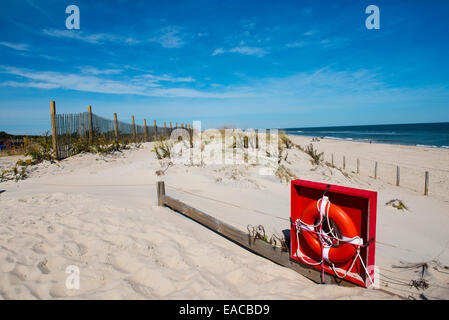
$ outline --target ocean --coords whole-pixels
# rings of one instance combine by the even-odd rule
[[[442,123],[397,124],[379,125],[346,126],[328,127],[292,128],[285,128],[286,133],[294,135],[310,136],[314,137],[332,139],[350,140],[366,142],[381,143],[409,145],[445,148],[449,148],[449,121]]]

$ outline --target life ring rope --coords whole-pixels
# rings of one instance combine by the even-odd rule
[[[319,212],[320,216],[319,222],[315,224],[307,224],[298,218],[294,223],[296,230],[297,249],[300,253],[299,233],[303,230],[317,235],[321,246],[322,252],[320,261],[312,262],[307,261],[297,254],[297,257],[303,262],[309,265],[317,266],[322,265],[322,273],[324,270],[324,262],[330,263],[332,269],[334,273],[338,278],[343,279],[347,276],[359,258],[371,284],[375,284],[370,275],[360,254],[360,248],[367,247],[371,244],[371,240],[364,244],[363,239],[358,236],[352,237],[347,237],[342,234],[339,238],[334,232],[334,228],[330,226],[329,212],[330,204],[328,197],[323,195],[316,203],[317,211]],[[340,275],[335,268],[335,264],[329,258],[329,252],[332,246],[328,245],[324,240],[325,239],[332,241],[337,241],[338,245],[341,242],[355,246],[356,252],[352,258],[352,262],[350,266],[343,275]],[[326,218],[329,232],[324,232],[322,227],[324,218]],[[319,227],[319,231],[315,230]],[[309,259],[313,260],[312,258],[308,257]]]

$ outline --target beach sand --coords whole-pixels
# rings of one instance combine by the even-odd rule
[[[53,164],[47,162],[34,166],[25,181],[0,183],[0,220],[0,297],[6,299],[47,299],[64,298],[87,299],[384,299],[398,298],[377,290],[316,284],[296,273],[251,253],[196,223],[167,208],[157,207],[155,183],[159,180],[165,180],[167,194],[245,231],[248,225],[262,224],[268,232],[280,235],[289,227],[290,205],[290,185],[273,176],[259,175],[259,167],[250,165],[215,165],[197,166],[175,165],[168,168],[164,176],[158,177],[154,172],[166,168],[167,162],[157,160],[152,150],[153,143],[144,143],[141,148],[105,156],[90,154],[81,154]],[[297,149],[289,149],[286,165],[298,178],[378,191],[376,264],[379,268],[381,288],[405,297],[449,299],[449,251],[449,200],[447,184],[439,183],[440,193],[432,189],[428,197],[408,187],[397,187],[385,180],[371,178],[368,174],[344,173],[337,168],[311,165],[309,155]],[[438,170],[449,170],[449,150],[384,145],[364,144],[353,142],[323,140],[314,144],[328,159],[329,153],[341,151],[348,159],[359,157],[423,169],[426,165]],[[425,277],[430,286],[425,290],[410,287],[410,281],[419,279],[422,268],[394,268],[420,262],[427,262]],[[80,270],[80,289],[67,289],[65,283],[68,276],[65,269],[73,264]],[[384,204],[393,198],[400,198],[408,207],[408,211],[401,211]],[[0,160],[0,171],[18,159],[3,156]],[[291,137],[295,142],[304,146],[309,143],[310,137]],[[423,177],[415,175],[415,184],[419,184]],[[432,173],[431,182],[438,181],[439,177]]]

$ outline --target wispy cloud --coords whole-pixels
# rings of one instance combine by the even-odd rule
[[[302,40],[300,41],[295,41],[287,44],[286,47],[292,48],[299,47],[304,47],[308,45],[309,43],[306,41],[302,41]]]
[[[123,72],[123,70],[119,69],[100,69],[90,66],[80,66],[82,67],[78,67],[82,73],[86,74],[99,75],[106,75],[119,74]]]
[[[212,56],[215,56],[221,54],[228,53],[226,52],[233,53],[237,53],[245,55],[250,55],[260,57],[262,57],[269,53],[268,51],[262,48],[258,47],[240,46],[241,47],[236,47],[226,50],[222,48],[218,48],[213,51]]]
[[[48,71],[41,71],[25,69],[8,66],[0,66],[0,73],[11,75],[15,78],[0,83],[0,86],[21,87],[27,87],[43,89],[60,89],[110,94],[119,94],[174,98],[225,99],[231,99],[240,103],[235,112],[241,112],[241,107],[243,102],[255,105],[259,102],[264,104],[269,112],[276,105],[283,105],[283,112],[298,111],[298,105],[307,110],[315,106],[327,110],[344,107],[357,107],[361,108],[371,105],[393,105],[397,103],[414,103],[434,99],[449,99],[449,88],[436,86],[418,88],[394,87],[383,81],[382,74],[375,70],[337,71],[327,67],[311,72],[304,72],[293,74],[287,77],[268,78],[248,80],[245,85],[225,86],[218,86],[212,85],[200,90],[184,85],[195,85],[195,79],[188,77],[176,77],[169,75],[144,74],[119,80],[103,79],[101,70],[96,70],[97,75],[89,74],[71,74]],[[234,102],[228,108],[233,108]]]
[[[171,26],[160,29],[157,35],[157,36],[151,38],[150,41],[159,43],[162,47],[167,48],[178,48],[182,47],[185,43],[181,34],[181,29],[178,27],[174,26]]]
[[[199,98],[215,98],[219,99],[243,97],[250,96],[247,92],[236,90],[231,90],[219,92],[204,91],[188,88],[184,88],[163,86],[157,82],[163,81],[168,82],[191,82],[195,81],[192,77],[178,78],[165,75],[161,76],[147,75],[137,76],[126,81],[111,80],[91,75],[68,74],[50,71],[39,71],[6,66],[0,66],[0,72],[24,78],[26,81],[7,81],[0,83],[0,86],[29,87],[44,89],[62,89],[109,94],[123,94],[147,96],[170,97]],[[145,79],[148,79],[146,83]]]
[[[166,74],[161,76],[151,75],[153,74],[142,75],[143,79],[144,78],[159,82],[159,81],[174,82],[194,82],[195,80],[194,78],[190,77],[174,77]]]
[[[49,30],[44,28],[43,34],[54,37],[61,38],[73,39],[94,44],[100,44],[104,42],[110,42],[130,44],[136,44],[140,42],[132,37],[126,37],[118,35],[102,33],[90,34],[86,34],[79,30],[57,30],[53,29]]]
[[[29,46],[26,44],[15,43],[5,42],[0,42],[0,45],[3,46],[16,50],[21,51],[27,51],[29,50]]]

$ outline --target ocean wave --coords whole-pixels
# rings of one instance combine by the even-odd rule
[[[433,145],[417,144],[416,145],[417,147],[421,147],[434,148],[439,148],[439,146]],[[441,147],[444,148],[444,146]]]
[[[355,139],[351,138],[343,138],[339,137],[327,136],[322,137],[326,139],[340,140],[344,140],[351,141]]]

